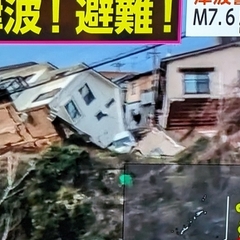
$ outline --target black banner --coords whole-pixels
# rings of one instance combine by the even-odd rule
[[[46,41],[53,42],[57,41],[80,42],[127,42],[131,41],[140,42],[176,42],[180,41],[181,0],[0,0],[0,43],[4,41],[11,41],[15,42],[24,41]]]

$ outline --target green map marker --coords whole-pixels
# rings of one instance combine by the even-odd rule
[[[133,185],[133,181],[132,177],[128,174],[121,174],[119,178],[119,181],[122,186],[132,186]]]

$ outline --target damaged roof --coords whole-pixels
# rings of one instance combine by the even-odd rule
[[[105,79],[108,80],[105,76],[100,73],[102,72],[97,71],[86,64],[87,63],[82,62],[82,63],[68,67],[59,69],[55,69],[51,71],[46,72],[46,73],[39,77],[38,81],[39,83],[43,83],[58,80],[65,77],[71,76],[85,72],[90,71],[90,70]]]
[[[0,72],[5,71],[11,70],[15,70],[21,68],[27,67],[39,64],[35,62],[26,62],[24,63],[11,65],[0,67]]]
[[[35,81],[36,84],[30,87],[25,89],[21,94],[21,101],[15,100],[14,104],[17,110],[22,111],[33,108],[42,106],[47,105],[62,91],[73,81],[78,80],[80,75],[84,78],[87,76],[83,75],[89,70],[90,71],[99,77],[109,85],[118,88],[116,84],[110,81],[105,77],[95,70],[90,67],[84,63],[80,63],[82,64],[75,65],[67,68],[54,70],[45,72],[38,77]]]
[[[146,76],[150,76],[154,74],[154,70],[149,70],[151,71],[147,71],[142,73],[134,73],[130,74],[130,73],[117,78],[112,80],[112,82],[119,84],[124,82],[129,81],[129,82],[132,81],[137,80],[141,78]],[[164,72],[164,70],[159,68],[158,68],[155,70],[158,75],[160,72]]]
[[[32,110],[26,113],[21,113],[17,112],[11,103],[1,104],[0,107],[0,152],[1,154],[10,150],[31,151],[38,151],[48,146],[53,142],[58,142],[61,140],[57,132],[51,122],[47,119],[48,111],[45,107],[37,109]]]
[[[120,78],[125,76],[128,75],[134,75],[138,73],[134,72],[129,72],[113,71],[99,71],[99,73],[103,75],[105,77],[111,80],[116,78]]]
[[[23,79],[29,79],[35,75],[36,74],[43,70],[49,70],[47,71],[56,70],[56,68],[51,64],[47,62],[48,63],[41,63],[29,66],[23,67],[19,69],[12,69],[9,71],[0,72],[0,78],[1,82],[6,81],[10,79],[16,78]]]

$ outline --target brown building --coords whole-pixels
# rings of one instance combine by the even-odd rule
[[[59,134],[53,125],[48,119],[48,109],[45,107],[41,107],[36,109],[32,109],[26,112],[17,112],[11,103],[0,104],[0,154],[10,151],[29,152],[37,152],[42,150],[47,147],[53,143],[62,141]]]

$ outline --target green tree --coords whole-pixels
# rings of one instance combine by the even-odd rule
[[[90,192],[88,188],[83,186],[84,181],[78,181],[83,178],[82,170],[87,169],[93,170],[96,164],[91,160],[86,152],[74,147],[53,147],[40,159],[36,159],[29,165],[21,166],[21,174],[17,170],[17,166],[15,169],[15,178],[8,177],[8,183],[0,201],[1,224],[0,233],[2,238],[7,240],[16,239],[21,235],[21,239],[38,240],[58,240],[56,239],[68,240],[89,239],[109,239],[105,236],[99,236],[95,226],[95,234],[92,230],[92,226],[96,223],[96,217],[92,209],[92,200]],[[99,184],[93,183],[93,187]],[[118,230],[118,236],[122,230]]]

